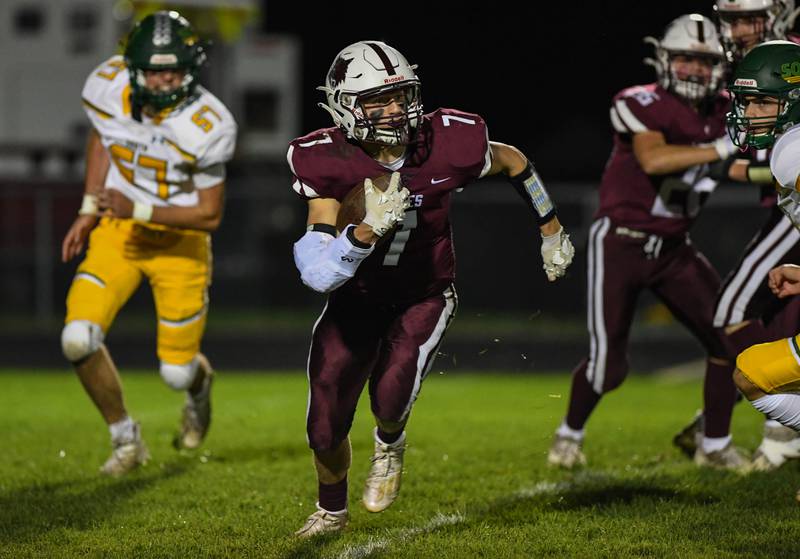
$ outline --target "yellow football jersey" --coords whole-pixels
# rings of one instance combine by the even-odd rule
[[[106,187],[119,190],[132,200],[156,206],[194,206],[198,202],[196,189],[212,187],[224,179],[224,164],[232,157],[235,147],[237,127],[236,122],[224,104],[202,86],[198,86],[194,97],[174,110],[153,118],[143,115],[141,123],[131,116],[129,73],[121,56],[117,55],[100,65],[87,78],[82,94],[85,110],[110,155],[112,163],[106,179]],[[211,175],[203,172],[213,170]]]

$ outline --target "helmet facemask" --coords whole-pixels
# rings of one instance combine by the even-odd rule
[[[800,99],[800,89],[794,89],[785,94],[733,87],[734,100],[732,110],[726,117],[726,123],[729,135],[736,146],[743,147],[749,146],[758,149],[770,148],[774,143],[777,136],[798,122],[800,110],[798,103]],[[749,104],[760,101],[770,101],[778,105],[776,115],[754,116],[746,116],[746,111]]]
[[[410,144],[422,114],[422,107],[419,84],[411,83],[398,86],[394,85],[354,95],[342,92],[340,100],[341,105],[352,112],[355,122],[353,134],[358,141],[388,145],[405,145]],[[400,112],[386,114],[393,107],[400,107]]]
[[[667,61],[666,84],[661,84],[669,91],[691,102],[696,103],[717,93],[719,89],[724,72],[724,68],[721,59],[709,56],[701,56],[693,52],[675,52],[664,49]],[[676,57],[686,57],[688,63],[693,59],[699,59],[710,65],[711,70],[708,76],[694,74],[680,75],[675,68],[675,63],[681,63]]]
[[[136,95],[137,99],[141,105],[150,107],[157,112],[170,108],[174,108],[190,96],[195,87],[195,83],[197,79],[196,73],[186,69],[181,68],[169,69],[177,72],[181,70],[184,74],[179,85],[171,90],[152,89],[148,87],[146,73],[149,71],[162,71],[167,70],[164,68],[137,68],[131,69],[132,75],[132,80],[136,85]]]

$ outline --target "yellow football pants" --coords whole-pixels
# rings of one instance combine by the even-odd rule
[[[800,391],[800,335],[794,337],[752,346],[741,353],[737,358],[737,367],[747,379],[763,392],[770,394],[786,392]]]
[[[143,225],[132,220],[103,217],[90,236],[87,254],[77,271],[67,297],[67,312],[66,321],[85,320],[96,323],[107,333],[118,312],[138,287],[143,277],[147,278],[151,286],[158,318],[157,353],[160,360],[172,364],[185,364],[192,360],[199,350],[205,325],[208,300],[207,291],[211,275],[211,259],[210,236],[204,232],[170,228],[153,224]]]

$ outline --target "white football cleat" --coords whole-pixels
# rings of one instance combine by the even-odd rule
[[[133,440],[116,442],[112,441],[113,448],[111,456],[109,458],[100,469],[100,473],[115,477],[123,475],[137,468],[138,466],[146,464],[150,457],[149,451],[141,437],[139,424],[137,422],[134,427],[134,436]]]
[[[581,449],[582,445],[582,441],[569,437],[562,436],[557,434],[549,450],[547,460],[549,465],[568,469],[572,469],[578,466],[584,466],[586,463],[586,458]]]
[[[211,421],[211,407],[210,396],[214,373],[208,359],[202,354],[198,353],[198,374],[204,375],[201,388],[196,394],[186,391],[186,403],[183,409],[181,433],[176,438],[173,445],[177,448],[195,449],[200,446],[208,431]]]
[[[400,489],[406,436],[404,431],[397,441],[391,444],[383,443],[378,437],[376,428],[374,453],[371,459],[372,463],[365,485],[362,500],[367,510],[371,512],[379,512],[384,510],[392,504],[398,495]]]
[[[734,446],[731,441],[721,450],[709,452],[708,453],[703,450],[702,445],[699,445],[694,455],[694,463],[699,466],[730,470],[744,472],[750,468],[750,464],[747,458]]]
[[[348,513],[347,509],[337,512],[331,512],[321,508],[317,502],[317,511],[310,515],[303,526],[293,534],[299,538],[310,538],[318,535],[341,532],[346,527],[348,520]]]
[[[788,427],[773,424],[765,423],[763,439],[753,456],[752,467],[753,471],[769,471],[777,469],[790,459],[800,458],[800,433]]]

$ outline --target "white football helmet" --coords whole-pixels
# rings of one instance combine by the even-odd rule
[[[337,55],[327,74],[325,85],[316,88],[326,93],[326,104],[318,103],[321,107],[330,113],[335,124],[341,128],[349,138],[360,141],[392,145],[409,144],[413,138],[413,132],[419,124],[423,111],[420,93],[420,81],[415,73],[416,65],[410,65],[404,56],[394,48],[379,41],[360,41],[345,48]],[[404,113],[384,116],[368,116],[362,103],[366,99],[395,91],[404,97],[397,102],[404,107]]]
[[[698,102],[717,93],[721,84],[724,73],[724,52],[715,27],[710,19],[698,14],[689,14],[678,17],[668,25],[660,41],[652,37],[645,37],[644,41],[655,46],[655,58],[645,58],[645,63],[654,66],[659,85],[681,97],[693,102]],[[673,71],[671,63],[675,55],[695,57],[708,57],[713,63],[711,78],[707,81],[692,76],[682,79]]]
[[[762,42],[784,38],[794,6],[794,0],[715,0],[714,10],[718,21],[720,37],[729,61],[734,62],[741,60],[753,46]],[[758,37],[755,44],[746,45],[733,37],[732,24],[738,19],[752,19]],[[763,23],[758,20],[763,17]]]

